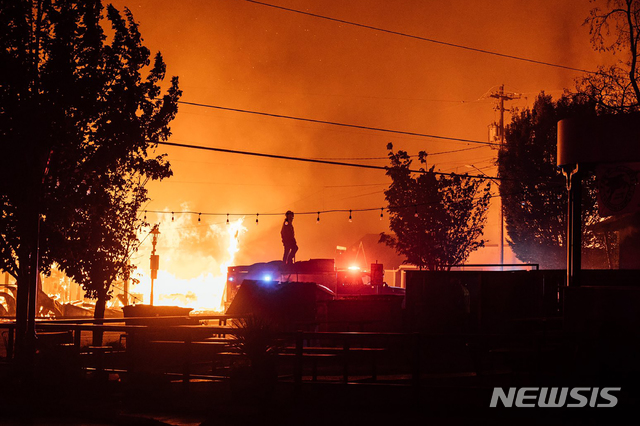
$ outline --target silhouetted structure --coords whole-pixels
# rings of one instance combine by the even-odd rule
[[[563,171],[567,179],[567,187],[569,192],[567,238],[567,286],[580,286],[582,226],[581,213],[583,207],[581,202],[582,184],[584,179],[595,170],[599,176],[601,194],[604,187],[613,190],[611,183],[607,184],[607,172],[640,160],[640,149],[637,142],[640,138],[640,114],[620,114],[619,115],[601,116],[596,119],[576,118],[568,118],[558,122],[557,164]],[[635,189],[635,183],[620,191],[629,195],[620,197],[625,201],[613,211],[601,210],[602,214],[622,213],[626,211],[633,199],[632,195]],[[607,198],[600,195],[600,204]],[[637,210],[637,202],[631,207]]]
[[[396,269],[405,262],[406,257],[398,252],[393,248],[379,241],[380,234],[366,234],[352,244],[345,246],[347,249],[342,251],[336,250],[336,255],[335,262],[337,268],[345,269],[351,266],[358,266],[364,269],[368,268],[370,264],[377,262],[383,264],[386,269]]]
[[[316,321],[316,306],[318,301],[329,300],[333,298],[333,294],[325,288],[314,283],[293,283],[289,282],[280,284],[272,281],[245,280],[225,314],[234,316],[255,315],[286,326],[292,327],[296,324],[305,323],[312,323]]]

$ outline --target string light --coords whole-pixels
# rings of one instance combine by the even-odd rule
[[[417,219],[418,215],[418,209],[417,205],[418,204],[414,205],[414,217],[416,217]]]
[[[317,211],[298,212],[297,215],[316,215],[316,222],[319,222],[319,218],[320,214],[339,213],[349,213],[349,220],[352,221],[353,217],[353,212],[364,212],[379,211],[379,216],[381,220],[384,218],[384,207],[374,207],[372,208],[350,209],[333,209]],[[200,212],[194,211],[181,211],[180,214],[187,214],[198,215],[198,222],[201,222],[201,218],[202,214],[210,216],[226,216],[226,223],[230,225],[230,219],[231,213]],[[421,204],[397,205],[390,206],[386,209],[392,210],[409,209],[413,206],[415,215],[418,215],[418,207],[420,206],[432,204],[433,203],[419,203]],[[234,216],[250,216],[255,214],[258,221],[260,214],[268,216],[281,216],[286,213],[239,213],[233,213]],[[175,219],[175,212],[155,210],[144,210],[144,219],[147,219],[148,213],[163,214],[171,213],[173,222]],[[499,198],[501,195],[491,195],[490,198]],[[285,219],[285,223],[289,223]]]
[[[256,217],[256,221],[255,219],[256,225],[258,225],[259,221],[258,217],[259,215],[257,212]]]

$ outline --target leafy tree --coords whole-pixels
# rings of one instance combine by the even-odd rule
[[[170,167],[162,155],[149,159],[149,149],[170,135],[168,124],[176,114],[179,92],[177,78],[173,78],[166,94],[161,97],[160,82],[164,79],[165,65],[159,52],[145,78],[141,72],[151,65],[149,50],[143,46],[138,28],[130,11],[126,9],[124,19],[112,5],[107,8],[107,18],[113,28],[108,38],[101,25],[104,19],[101,1],[54,1],[0,0],[0,42],[3,48],[0,52],[0,132],[3,148],[0,164],[0,197],[3,211],[0,220],[0,268],[13,274],[18,280],[18,338],[26,337],[25,326],[28,310],[32,308],[37,270],[47,270],[55,260],[93,296],[108,294],[109,277],[126,274],[127,267],[112,267],[121,260],[125,249],[133,247],[129,232],[140,223],[133,220],[134,212],[145,199],[144,181],[170,176]]]
[[[104,319],[107,301],[111,299],[112,284],[116,279],[128,280],[136,266],[129,264],[130,257],[139,247],[138,232],[146,222],[139,216],[139,209],[148,198],[144,183],[149,179],[129,175],[124,171],[98,176],[92,186],[94,190],[84,196],[84,202],[88,207],[83,210],[68,211],[66,216],[72,219],[61,223],[58,229],[64,241],[54,247],[56,260],[60,269],[84,287],[86,297],[97,299],[94,314],[95,319]],[[94,332],[94,345],[102,345],[102,333]],[[147,172],[164,174],[162,167]]]
[[[115,9],[110,7],[107,13],[116,34],[110,48],[105,68],[116,75],[122,75],[114,80],[122,83],[117,87],[111,86],[106,94],[112,98],[109,103],[113,111],[132,111],[132,115],[119,126],[112,126],[115,115],[97,123],[97,132],[104,141],[117,140],[121,137],[122,125],[134,130],[133,137],[115,162],[106,165],[100,174],[94,173],[84,178],[92,190],[82,194],[82,203],[89,207],[82,211],[66,211],[65,216],[74,220],[60,222],[59,230],[64,239],[58,262],[64,271],[84,288],[88,297],[96,299],[95,318],[104,318],[106,302],[111,298],[111,284],[116,278],[128,279],[133,268],[128,261],[131,255],[138,247],[138,231],[145,222],[137,216],[139,208],[148,200],[145,184],[150,179],[161,179],[171,175],[169,166],[162,157],[146,158],[146,141],[168,137],[168,123],[175,116],[177,99],[179,95],[176,82],[163,103],[152,100],[160,94],[159,82],[164,78],[165,68],[162,58],[158,55],[146,81],[141,82],[141,71],[149,62],[149,51],[141,45],[141,38],[131,14],[127,9],[125,21]],[[98,332],[94,336],[94,344],[101,344],[101,336]],[[129,97],[124,94],[137,92],[137,96]],[[126,68],[118,68],[120,63],[128,63]]]
[[[590,27],[591,41],[595,50],[621,54],[622,58],[618,60],[616,64],[608,67],[600,66],[595,74],[590,74],[579,80],[578,91],[588,95],[597,102],[599,108],[607,112],[621,112],[638,111],[640,107],[640,73],[638,61],[640,52],[638,46],[640,39],[640,0],[607,0],[605,10],[598,7],[593,8],[585,22]]]
[[[455,174],[447,175],[434,172],[434,166],[427,168],[427,153],[419,152],[419,161],[422,166],[418,171],[411,170],[412,160],[406,151],[393,152],[393,146],[388,144],[390,164],[386,173],[393,181],[385,192],[390,218],[390,228],[395,235],[381,234],[381,241],[394,248],[406,257],[408,263],[431,270],[449,270],[451,265],[463,263],[473,251],[484,245],[484,241],[480,239],[486,220],[486,214],[490,200],[490,181],[483,185],[482,181]]]
[[[518,259],[525,262],[539,263],[543,268],[561,269],[566,267],[566,221],[567,199],[566,180],[556,165],[557,121],[572,116],[596,116],[596,105],[585,96],[566,94],[556,102],[542,92],[536,99],[532,108],[523,110],[513,116],[512,121],[505,131],[505,145],[498,153],[498,176],[502,179],[499,186],[509,243]],[[604,260],[603,243],[587,228],[599,220],[595,203],[595,181],[591,178],[585,181],[583,193],[583,250],[585,254],[585,264],[592,266],[601,266]]]

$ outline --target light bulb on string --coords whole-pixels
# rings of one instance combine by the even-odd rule
[[[172,212],[172,214],[171,221],[174,222],[174,212]]]
[[[349,222],[352,222],[352,211],[350,208],[349,213]]]
[[[381,210],[380,216],[380,220],[383,220],[383,212],[384,208],[379,209]]]
[[[199,213],[198,216],[198,223],[202,222],[201,221],[201,213]]]
[[[230,221],[229,223],[229,213],[227,213],[226,225],[229,225]]]
[[[145,210],[144,213],[144,219],[146,222],[147,218],[147,210]]]
[[[316,223],[317,225],[320,221],[320,212],[317,212],[317,218]]]
[[[414,205],[414,217],[416,217],[417,219],[418,215],[418,210],[417,205]]]
[[[257,212],[256,217],[256,221],[255,219],[256,225],[258,225],[259,221],[258,217],[259,215]]]

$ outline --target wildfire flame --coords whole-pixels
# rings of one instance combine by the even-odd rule
[[[240,250],[239,237],[247,230],[243,225],[243,218],[224,224],[194,225],[190,219],[186,216],[175,220],[165,220],[160,223],[160,234],[156,251],[160,258],[160,266],[157,278],[154,282],[154,305],[190,307],[202,311],[223,311],[227,268],[234,264],[235,255]],[[141,249],[138,258],[137,279],[141,282],[133,288],[132,292],[141,294],[134,303],[150,303],[151,283],[148,257],[151,247],[150,241],[144,241],[145,250]]]
[[[197,220],[191,215],[177,213],[173,219],[167,215],[158,215],[160,231],[156,252],[160,257],[160,266],[157,278],[154,282],[154,305],[190,307],[197,311],[223,311],[227,268],[234,264],[235,257],[240,249],[240,238],[247,230],[243,225],[243,218],[227,223],[206,223]],[[129,302],[149,304],[151,290],[150,267],[150,255],[152,248],[152,238],[147,235],[150,228],[139,236],[143,243],[131,262],[138,267],[133,276],[140,282],[129,287]],[[86,308],[90,307],[92,301],[83,301],[84,291],[54,266],[51,277],[43,277],[43,291],[61,304],[69,303]],[[107,307],[117,309],[122,306],[120,298],[114,297],[107,302]],[[112,286],[115,295],[124,291],[124,283],[116,282]],[[5,310],[9,308],[3,303]]]

